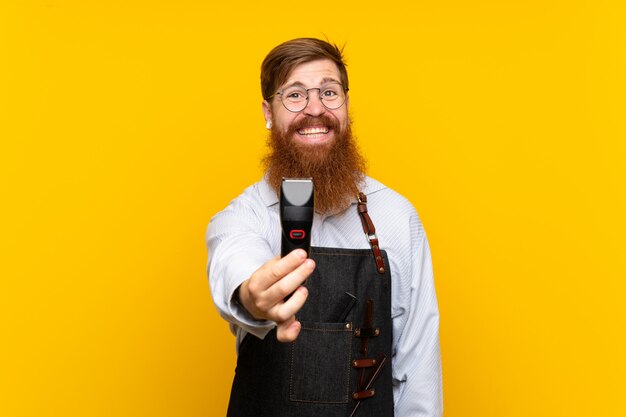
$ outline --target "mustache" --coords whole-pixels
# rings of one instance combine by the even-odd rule
[[[309,127],[313,127],[322,125],[328,127],[338,133],[340,129],[339,122],[335,119],[330,117],[327,115],[323,114],[316,117],[311,116],[307,116],[290,125],[287,132],[287,135],[293,135],[297,130]]]

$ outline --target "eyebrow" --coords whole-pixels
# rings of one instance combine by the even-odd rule
[[[284,86],[280,89],[283,89],[296,86],[299,87],[306,88],[305,84],[299,81],[295,81],[292,83]],[[335,82],[341,84],[341,82],[336,79],[332,77],[324,77],[322,80],[321,85],[323,85],[327,83]]]

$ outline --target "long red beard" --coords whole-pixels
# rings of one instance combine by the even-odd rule
[[[305,144],[292,140],[296,130],[303,127],[314,125],[318,118],[309,118],[301,120],[297,125],[292,125],[287,132],[283,133],[275,127],[271,130],[268,140],[270,152],[262,162],[267,171],[267,178],[270,185],[278,192],[283,177],[302,178],[309,177],[313,178],[315,190],[315,210],[324,214],[336,214],[349,207],[351,203],[355,201],[365,176],[366,163],[355,142],[349,124],[345,128],[341,128],[335,120],[322,116],[325,124],[332,127],[337,136],[331,142],[322,144]]]

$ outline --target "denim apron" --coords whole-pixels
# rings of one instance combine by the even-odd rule
[[[381,266],[389,264],[386,253],[378,249],[376,240],[376,250],[364,250],[312,247],[310,254],[317,267],[305,283],[310,295],[297,316],[303,327],[296,341],[289,343],[277,342],[275,328],[262,340],[248,333],[241,343],[227,417],[393,417],[392,366],[391,279],[389,269]]]

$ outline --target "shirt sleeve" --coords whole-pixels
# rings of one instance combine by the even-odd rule
[[[258,203],[242,195],[212,219],[207,229],[206,238],[208,253],[208,263],[207,268],[213,300],[220,314],[231,326],[231,331],[235,332],[238,327],[262,339],[276,324],[271,321],[260,321],[253,318],[234,298],[235,292],[242,282],[250,277],[257,269],[274,256],[267,240],[263,236],[263,207]]]
[[[443,412],[442,376],[439,337],[439,315],[434,283],[430,248],[423,228],[416,214],[410,218],[411,235],[411,280],[408,315],[406,323],[398,341],[394,358],[394,379],[395,415],[399,417],[441,417]]]

